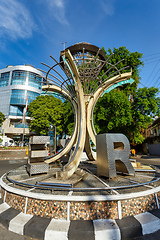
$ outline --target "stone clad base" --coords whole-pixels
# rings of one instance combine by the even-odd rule
[[[30,214],[42,217],[58,219],[65,220],[69,219],[70,220],[86,220],[109,219],[115,219],[122,218],[139,214],[156,209],[158,209],[158,207],[155,194],[148,195],[143,197],[121,200],[121,208],[118,204],[119,201],[79,201],[81,202],[75,201],[69,201],[71,202],[64,201],[44,200],[27,197],[12,193],[7,191],[3,188],[1,188],[2,201],[7,203],[11,207],[26,214]],[[160,192],[157,195],[158,203],[160,200]],[[121,217],[119,216],[121,212]]]
[[[6,179],[5,175],[0,179],[1,189],[0,214],[0,222],[9,230],[19,234],[42,240],[60,240],[82,240],[86,239],[95,240],[103,239],[112,240],[122,240],[126,238],[132,238],[152,233],[160,229],[160,211],[159,207],[160,195],[159,179],[154,186],[138,188],[139,190],[131,188],[128,190],[109,192],[92,192],[89,190],[85,192],[82,191],[74,192],[69,189],[65,191],[54,190],[54,191],[35,188],[34,185],[27,187],[19,185],[15,185]],[[12,172],[12,178],[17,180],[26,181],[26,170],[23,168],[19,169],[21,170]],[[88,183],[97,185],[98,183],[93,182],[92,176],[88,176]],[[35,177],[30,180],[35,181]]]

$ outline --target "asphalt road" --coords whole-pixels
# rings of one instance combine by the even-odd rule
[[[27,160],[3,160],[1,161],[0,162],[0,176],[1,176],[5,173],[10,170],[18,167],[27,163]],[[11,232],[6,229],[0,224],[0,240],[33,240],[33,238],[31,238],[24,236],[19,235],[15,233]],[[151,164],[155,165],[160,167],[160,157],[152,156],[138,156],[137,159],[139,162],[150,165]],[[146,235],[142,237],[134,238],[136,240],[160,240],[160,231],[157,232],[152,234]]]
[[[0,224],[0,240],[31,240],[31,239],[33,240],[33,238],[30,238],[25,236],[19,235],[10,231],[9,231],[6,229]]]
[[[5,173],[10,170],[18,167],[22,165],[27,164],[27,160],[1,160],[0,163],[0,176],[1,176]]]

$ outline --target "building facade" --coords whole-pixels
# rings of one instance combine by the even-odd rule
[[[148,152],[148,153],[152,155],[156,155],[160,156],[160,117],[158,118],[148,127],[146,137],[146,141]]]
[[[25,131],[25,135],[29,134],[28,123],[30,120],[30,118],[26,116],[26,122],[24,125],[23,116],[23,112],[28,98],[28,104],[33,101],[36,97],[40,95],[42,91],[42,85],[44,81],[45,75],[34,67],[30,65],[20,65],[18,66],[8,66],[4,69],[0,69],[0,111],[4,114],[6,119],[3,124],[1,128],[2,134],[12,138],[18,141],[18,138],[20,141],[21,136]]]

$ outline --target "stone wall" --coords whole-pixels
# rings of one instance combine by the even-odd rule
[[[11,207],[20,211],[39,216],[44,217],[65,220],[67,220],[67,213],[70,220],[86,220],[109,219],[118,219],[118,201],[91,201],[75,202],[71,201],[71,202],[64,201],[58,200],[60,201],[54,200],[44,200],[21,196],[10,192],[8,192],[1,188],[1,195],[3,202],[5,202]],[[126,200],[121,200],[121,206],[122,218],[129,216],[132,216],[149,211],[149,210],[153,210],[158,208],[155,194],[152,194],[147,196],[134,198]],[[157,195],[158,203],[160,200],[160,192]]]

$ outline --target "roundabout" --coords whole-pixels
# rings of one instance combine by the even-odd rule
[[[132,216],[149,211],[150,210],[159,209],[160,176],[159,169],[154,168],[140,172],[137,170],[135,176],[129,176],[121,173],[120,172],[114,181],[104,177],[98,177],[96,173],[97,171],[95,162],[82,162],[72,178],[67,180],[57,180],[54,176],[58,168],[58,164],[56,163],[51,166],[48,173],[29,177],[28,173],[25,166],[10,171],[1,178],[1,193],[3,201],[7,203],[10,207],[14,208],[24,213],[45,217],[66,220],[86,220],[109,219],[121,219],[128,216]]]
[[[89,239],[107,239],[121,239],[130,238],[150,233],[159,230],[160,219],[151,212],[159,212],[160,182],[160,169],[154,166],[147,171],[140,172],[136,169],[135,178],[118,172],[116,179],[109,180],[107,177],[98,177],[96,174],[96,164],[92,161],[81,161],[79,168],[71,180],[64,181],[60,180],[56,181],[54,174],[61,166],[56,162],[50,166],[50,170],[47,174],[35,175],[30,177],[27,171],[27,166],[25,165],[10,171],[2,176],[1,181],[1,187],[2,205],[0,205],[0,220],[5,226],[6,220],[2,215],[11,208],[14,213],[14,219],[7,225],[10,230],[20,234],[41,239],[53,239],[57,233],[57,239],[82,239],[89,235]],[[75,235],[79,232],[80,236]],[[53,182],[53,175],[54,177],[54,185]]]
[[[55,63],[52,67],[44,64],[49,69],[46,73],[46,80],[45,84],[42,88],[44,91],[55,92],[64,96],[72,105],[74,112],[74,127],[72,135],[66,145],[56,154],[48,157],[47,145],[50,141],[49,136],[31,136],[29,144],[28,164],[12,170],[3,175],[0,180],[2,203],[0,206],[0,220],[9,230],[35,238],[48,240],[53,239],[79,240],[86,239],[114,239],[116,240],[135,237],[157,231],[160,227],[159,211],[160,189],[160,171],[158,167],[143,165],[129,158],[130,150],[130,143],[125,135],[118,133],[106,133],[97,135],[94,128],[93,117],[94,108],[99,98],[113,89],[122,85],[135,82],[131,78],[133,70],[127,71],[128,66],[118,69],[119,64],[122,60],[112,65],[109,61],[113,54],[107,59],[104,52],[96,46],[83,42],[71,46],[60,53],[60,63],[51,56]],[[92,151],[91,142],[93,143],[96,149],[96,154]],[[84,150],[88,158],[82,161]],[[62,75],[56,68],[62,69]]]

